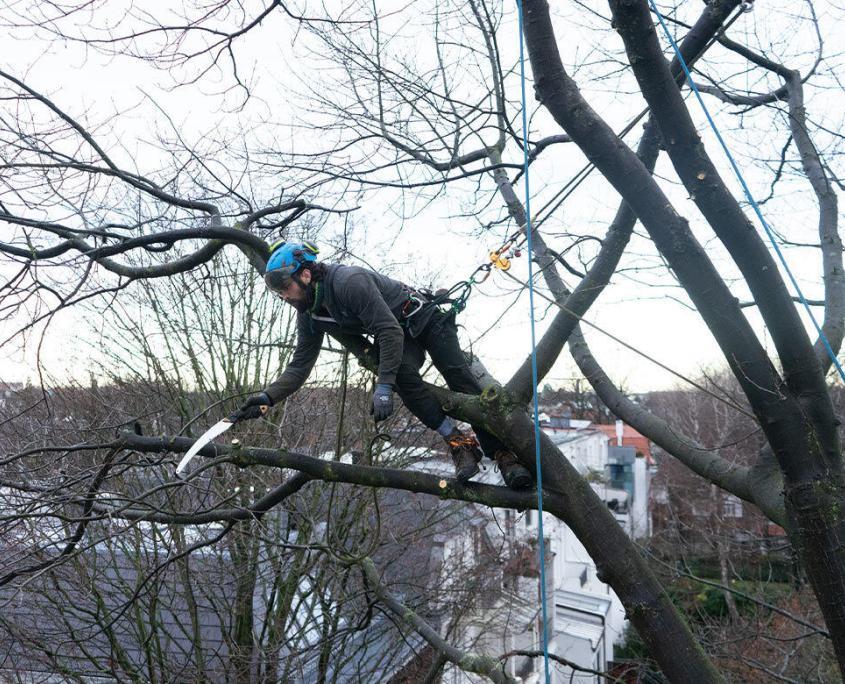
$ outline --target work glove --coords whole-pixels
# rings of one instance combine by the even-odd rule
[[[262,391],[262,392],[249,396],[246,400],[232,417],[232,422],[237,422],[259,418],[266,414],[269,408],[273,406],[273,402],[267,393]]]
[[[394,411],[393,389],[390,384],[382,383],[377,383],[372,398],[371,413],[377,423],[388,418]]]

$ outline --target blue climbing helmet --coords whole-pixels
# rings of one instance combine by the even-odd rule
[[[276,290],[286,288],[290,283],[295,273],[305,264],[316,262],[319,249],[312,242],[289,242],[281,241],[270,246],[271,254],[266,266],[264,277],[266,285],[271,289]]]

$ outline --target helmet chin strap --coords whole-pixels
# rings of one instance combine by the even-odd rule
[[[323,288],[322,283],[318,281],[316,282],[312,281],[306,288],[307,293],[306,298],[309,313],[316,313],[321,308],[323,300]]]

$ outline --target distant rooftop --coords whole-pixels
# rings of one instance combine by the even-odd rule
[[[623,424],[622,446],[629,446],[634,447],[636,452],[644,456],[650,465],[654,462],[651,451],[651,443],[649,439],[628,425]],[[611,444],[616,445],[616,424],[592,424],[592,428],[599,430],[607,435]]]

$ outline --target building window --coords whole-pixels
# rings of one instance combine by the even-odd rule
[[[722,516],[728,518],[739,518],[743,517],[743,505],[741,500],[734,495],[726,495],[722,502]]]

